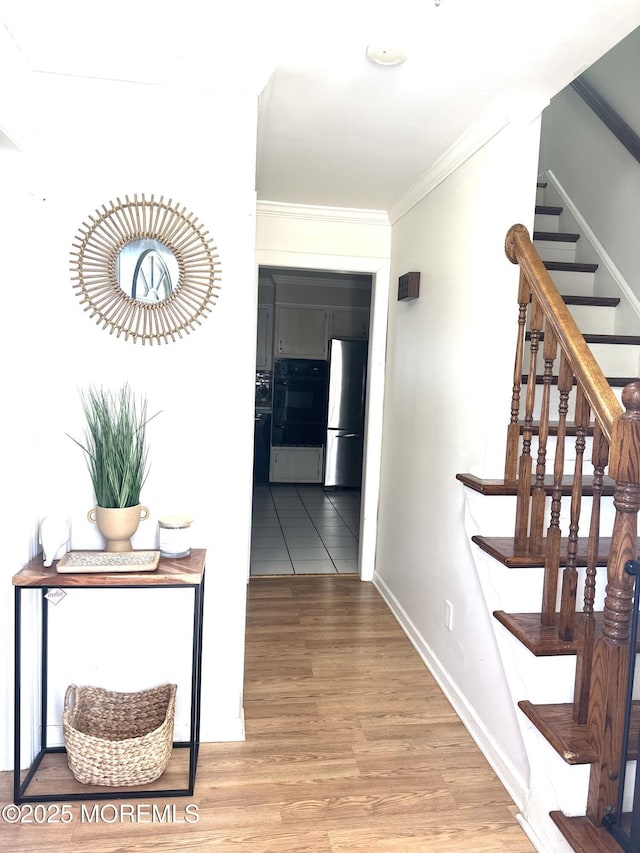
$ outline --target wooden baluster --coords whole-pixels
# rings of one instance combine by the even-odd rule
[[[543,389],[538,437],[538,448],[535,481],[532,494],[532,506],[530,530],[530,553],[541,553],[543,541],[546,498],[545,480],[546,466],[546,453],[549,428],[550,396],[553,373],[553,368],[557,353],[557,339],[549,324],[545,326],[543,356],[544,362]]]
[[[531,290],[523,270],[520,271],[518,298],[519,307],[518,320],[518,331],[516,347],[510,421],[507,433],[507,444],[505,466],[505,481],[515,482],[517,478],[518,455],[520,439],[520,428],[519,424],[520,410],[520,398],[524,357],[525,328],[528,307],[531,297]]]
[[[554,470],[554,479],[551,504],[550,524],[547,533],[545,553],[545,564],[541,613],[541,625],[554,626],[556,619],[556,604],[560,559],[561,534],[559,521],[561,509],[562,485],[564,470],[564,452],[566,436],[566,422],[568,410],[568,402],[573,382],[573,374],[565,355],[561,351],[558,380],[558,387],[560,396],[558,410],[558,426]]]
[[[601,498],[603,490],[604,474],[608,459],[608,445],[597,420],[594,425],[592,461],[594,467],[592,509],[587,554],[587,565],[585,583],[583,617],[581,622],[577,653],[573,713],[574,723],[585,724],[587,720],[593,658],[593,647],[595,639],[595,627],[594,606],[596,583],[597,560],[599,547]]]
[[[587,432],[590,416],[590,410],[582,389],[579,385],[576,392],[575,421],[577,432],[575,445],[576,451],[571,499],[569,532],[567,552],[567,563],[563,573],[559,628],[559,637],[566,642],[574,638],[576,612],[577,580],[578,580],[577,561],[579,522],[582,498],[583,463]]]
[[[536,390],[536,371],[540,337],[542,329],[544,316],[540,305],[534,297],[532,304],[530,330],[530,359],[527,386],[523,439],[518,474],[515,538],[515,545],[525,546],[528,540],[531,491],[532,463],[531,453],[532,429]]]
[[[586,816],[598,826],[606,812],[615,809],[618,792],[629,658],[630,624],[633,593],[633,578],[625,573],[626,562],[637,556],[637,515],[640,508],[640,380],[626,386],[621,397],[626,411],[614,422],[610,444],[609,474],[615,481],[614,504],[616,511],[607,570],[607,582],[604,606],[602,634],[595,638],[592,678],[586,737],[598,756],[591,768]]]

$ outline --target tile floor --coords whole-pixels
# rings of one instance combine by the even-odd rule
[[[360,515],[360,490],[325,489],[321,486],[299,485],[258,485],[254,486],[250,572],[251,576],[267,575],[318,574],[350,574],[358,572],[358,546]]]

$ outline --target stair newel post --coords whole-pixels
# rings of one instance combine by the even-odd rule
[[[577,386],[574,421],[577,429],[575,446],[576,450],[570,510],[570,519],[566,566],[563,572],[559,626],[559,638],[569,642],[574,637],[576,614],[577,582],[578,578],[577,560],[579,522],[581,509],[584,453],[590,416],[590,409],[583,392],[582,386]]]
[[[530,355],[526,397],[522,447],[519,465],[518,475],[515,538],[516,545],[523,546],[527,544],[529,532],[529,519],[530,511],[532,467],[531,447],[533,432],[533,416],[535,404],[537,358],[544,317],[542,309],[538,301],[533,297],[532,301],[530,325]]]
[[[520,414],[520,399],[524,358],[525,333],[526,321],[531,294],[531,289],[524,272],[520,270],[518,297],[519,308],[518,315],[518,328],[511,405],[510,421],[507,432],[507,439],[505,469],[505,481],[515,482],[517,478],[520,432],[519,420]]]
[[[550,325],[546,322],[544,335],[543,358],[544,362],[543,387],[538,437],[538,448],[536,466],[535,481],[532,494],[532,507],[530,529],[530,553],[540,553],[542,549],[544,530],[546,499],[545,479],[547,442],[549,431],[550,397],[554,363],[557,355],[557,338]]]
[[[559,401],[558,410],[558,423],[550,517],[550,523],[547,531],[541,614],[541,625],[554,626],[556,619],[556,602],[558,587],[561,539],[560,520],[566,434],[566,426],[570,395],[573,383],[573,374],[565,355],[561,350],[558,378]]]
[[[633,594],[633,578],[625,572],[626,562],[637,557],[637,515],[640,508],[640,380],[625,386],[622,396],[625,411],[613,424],[610,446],[609,474],[615,480],[614,503],[616,511],[607,570],[607,582],[604,605],[602,634],[595,638],[592,679],[587,726],[587,736],[598,757],[591,769],[586,816],[597,826],[606,813],[616,808],[621,761],[630,645],[630,624]]]
[[[592,463],[594,468],[592,508],[587,550],[587,563],[584,592],[583,618],[580,624],[580,634],[578,639],[574,693],[573,718],[577,724],[586,724],[587,720],[593,660],[593,649],[595,638],[595,624],[594,609],[597,562],[600,534],[600,514],[604,480],[604,473],[608,460],[608,444],[597,419],[594,426],[592,453]]]

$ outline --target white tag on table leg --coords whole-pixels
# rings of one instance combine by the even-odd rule
[[[48,601],[54,605],[56,605],[65,597],[67,593],[63,589],[59,588],[55,588],[53,589],[49,589],[45,596]]]

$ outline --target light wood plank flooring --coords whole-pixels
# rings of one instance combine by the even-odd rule
[[[514,805],[372,585],[347,576],[253,578],[249,586],[245,704],[246,742],[202,745],[194,798],[175,798],[175,823],[146,822],[81,823],[79,803],[72,805],[73,820],[67,824],[9,826],[0,822],[0,848],[6,853],[74,853],[87,850],[105,853],[171,853],[181,851],[245,851],[253,853],[340,853],[344,851],[442,853],[528,853],[534,850],[516,821]],[[11,775],[0,774],[0,798],[3,804],[11,799]],[[198,806],[198,823],[186,823],[185,807],[190,801]]]

